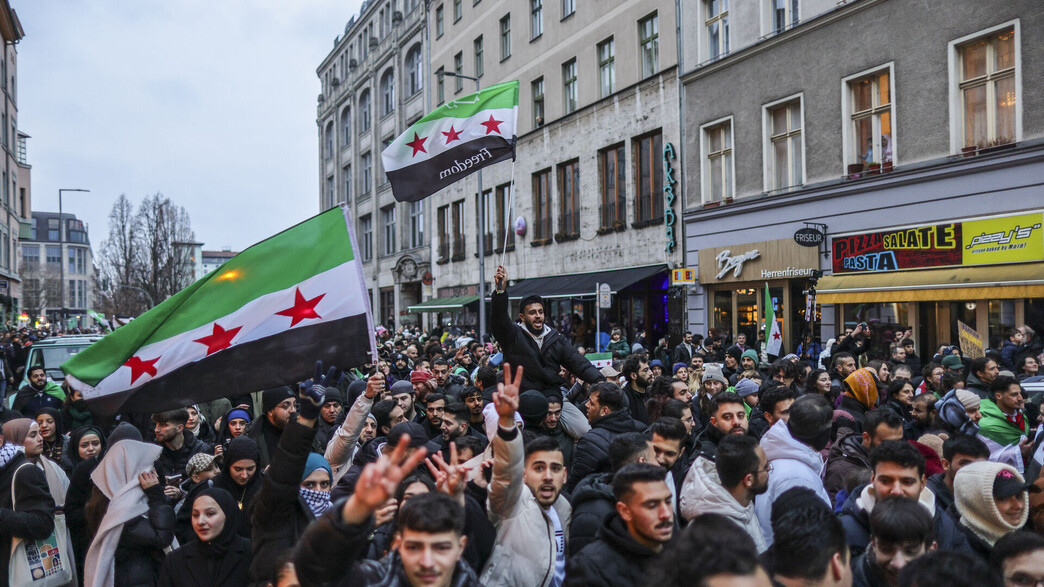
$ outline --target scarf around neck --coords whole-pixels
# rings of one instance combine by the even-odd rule
[[[300,488],[300,494],[315,517],[319,518],[330,508],[331,504],[330,492],[311,490]]]

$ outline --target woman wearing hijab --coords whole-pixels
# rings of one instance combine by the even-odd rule
[[[63,456],[62,468],[70,475],[78,464],[91,457],[98,456],[105,448],[105,436],[101,429],[92,425],[87,425],[76,429],[71,433],[68,444]]]
[[[189,420],[184,429],[189,431],[198,439],[210,445],[215,445],[216,434],[215,430],[200,411],[198,405],[191,405],[187,407],[189,414]]]
[[[37,422],[27,418],[20,418],[6,422],[2,428],[4,438],[17,445],[22,446],[27,460],[33,463],[44,472],[47,479],[49,489],[57,507],[63,507],[65,502],[69,483],[68,477],[58,464],[44,457],[44,440]]]
[[[65,435],[61,417],[58,411],[52,408],[43,408],[36,414],[36,420],[40,427],[40,432],[43,439],[43,455],[56,463],[60,463],[67,448],[68,439]]]
[[[227,452],[230,442],[235,438],[242,436],[246,431],[252,420],[250,413],[239,406],[228,411],[221,420],[216,436],[215,445],[223,446],[223,450]]]
[[[154,466],[162,451],[159,445],[129,440],[122,440],[110,446],[90,476],[95,485],[93,494],[87,506],[87,517],[92,539],[86,558],[84,575],[85,587],[156,586],[160,564],[164,556],[163,549],[171,545],[174,538],[174,511],[165,496]]]
[[[857,425],[856,432],[862,432],[866,414],[876,406],[878,398],[877,378],[870,369],[861,368],[850,374],[843,382],[844,391],[834,415],[839,411],[846,414]]]
[[[259,456],[259,449],[255,441],[244,435],[232,439],[225,451],[223,457],[224,465],[219,473],[211,481],[211,486],[223,489],[232,496],[243,515],[239,516],[237,521],[239,535],[249,539],[251,535],[251,526],[250,522],[254,498],[260,490],[262,482],[258,464]]]
[[[212,585],[220,585],[224,587],[244,587],[249,584],[249,569],[252,558],[250,541],[236,531],[241,512],[233,496],[223,489],[210,487],[199,492],[189,506],[195,539],[169,554],[164,561],[160,572],[159,583],[160,587],[208,587]]]

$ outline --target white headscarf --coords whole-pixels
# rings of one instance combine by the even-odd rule
[[[114,585],[115,570],[114,557],[124,524],[148,512],[148,501],[138,479],[139,474],[152,470],[162,451],[161,446],[132,440],[121,440],[110,446],[91,475],[94,484],[109,500],[109,505],[87,554],[84,571],[85,585],[89,587],[110,587]]]

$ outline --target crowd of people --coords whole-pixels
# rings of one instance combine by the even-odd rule
[[[372,364],[342,371],[319,364],[306,381],[157,413],[97,417],[69,387],[49,381],[43,369],[29,369],[28,383],[3,402],[0,442],[0,553],[0,584],[9,584],[25,564],[25,545],[63,543],[65,584],[94,586],[399,585],[421,586],[742,585],[754,586],[1039,585],[1044,581],[1044,494],[1039,397],[1028,398],[1021,382],[1036,375],[1041,340],[1027,325],[1012,331],[1003,347],[973,360],[948,345],[922,361],[908,332],[897,333],[881,353],[862,324],[821,345],[807,337],[795,354],[769,357],[758,339],[685,336],[677,347],[628,345],[619,331],[611,334],[613,365],[597,369],[570,336],[546,325],[542,299],[525,297],[511,317],[502,266],[496,272],[489,337],[378,330],[379,355]],[[13,385],[20,368],[6,340],[0,347],[5,378]]]

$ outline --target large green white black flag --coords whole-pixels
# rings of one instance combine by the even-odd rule
[[[212,272],[66,361],[61,367],[71,388],[81,391],[93,409],[110,415],[121,409],[155,412],[255,391],[304,379],[319,359],[345,369],[367,364],[376,349],[363,269],[357,257],[346,209],[333,208],[246,249]]]
[[[519,84],[517,80],[498,84],[445,104],[422,118],[393,141],[382,153],[382,161],[396,201],[418,201],[482,168],[503,160],[514,158],[516,137]]]

